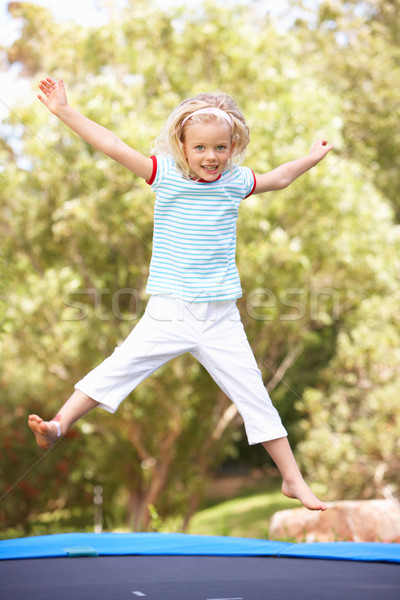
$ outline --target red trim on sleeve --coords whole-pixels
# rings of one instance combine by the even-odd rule
[[[157,173],[157,160],[156,156],[152,155],[151,158],[153,162],[153,169],[152,174],[149,180],[146,180],[146,184],[147,182],[150,186],[154,181]]]
[[[250,192],[247,196],[244,197],[247,198],[253,194],[255,190],[256,186],[256,177],[253,171],[252,172],[254,180],[254,183],[252,188]]]

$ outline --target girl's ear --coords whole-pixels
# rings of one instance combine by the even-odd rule
[[[234,149],[236,145],[236,141],[234,140],[232,140],[230,150],[230,157],[232,156]]]

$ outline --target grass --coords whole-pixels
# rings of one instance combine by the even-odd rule
[[[189,525],[188,534],[217,535],[266,539],[269,535],[269,526],[272,515],[277,511],[300,506],[299,502],[288,499],[281,493],[279,480],[275,479],[267,481],[255,481],[251,484],[246,484],[238,488],[234,497],[218,501],[214,504],[201,510],[194,515]]]
[[[280,492],[281,481],[274,472],[259,471],[245,476],[231,476],[215,479],[207,490],[206,498],[201,508],[191,519],[187,533],[193,534],[268,539],[270,522],[272,516],[275,512],[286,509],[301,506],[299,502],[288,499]],[[64,520],[70,515],[69,511],[59,511],[55,513],[44,513],[35,523],[30,535],[40,535],[44,533],[55,533],[72,530]],[[181,531],[180,526],[181,519],[173,518],[160,520],[154,508],[153,525],[156,531],[176,532]],[[0,531],[0,539],[9,539],[26,535],[20,529]],[[91,524],[89,528],[81,527],[81,530],[91,530]],[[121,531],[125,528],[118,527],[117,531]]]

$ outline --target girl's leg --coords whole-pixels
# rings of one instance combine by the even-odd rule
[[[286,496],[300,500],[306,508],[313,510],[326,510],[326,505],[316,498],[304,480],[298,468],[287,438],[287,433],[282,424],[278,413],[274,407],[264,386],[261,375],[244,331],[237,308],[229,309],[228,319],[223,316],[224,306],[222,302],[217,308],[217,316],[221,314],[221,319],[216,318],[210,321],[207,328],[203,333],[202,344],[193,354],[205,367],[219,386],[236,405],[243,419],[250,444],[262,444],[276,464],[283,478],[282,491]]]
[[[95,407],[98,403],[81,391],[75,390],[52,421],[47,422],[37,415],[29,415],[28,423],[36,438],[37,443],[42,449],[46,450],[51,447],[60,435],[64,435],[77,420]]]
[[[36,438],[38,445],[45,450],[52,446],[60,435],[64,435],[77,420],[96,406],[114,413],[124,398],[142,381],[161,366],[173,358],[190,350],[194,344],[189,338],[192,331],[190,319],[183,319],[182,303],[172,298],[165,297],[152,297],[148,304],[145,314],[121,346],[110,356],[78,382],[74,392],[51,422],[47,422],[37,415],[30,415],[28,423]]]
[[[316,497],[304,480],[298,467],[287,438],[284,437],[261,443],[262,444],[277,466],[283,479],[282,488],[282,493],[290,498],[298,499],[307,508],[311,510],[320,510],[325,511],[327,506]]]

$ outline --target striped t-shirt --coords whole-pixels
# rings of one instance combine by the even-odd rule
[[[242,293],[238,271],[235,263],[236,243],[236,225],[239,206],[242,199],[252,194],[255,187],[255,175],[249,168],[236,166],[222,173],[218,179],[212,182],[195,181],[185,179],[176,168],[173,157],[152,157],[154,166],[152,177],[148,182],[156,194],[154,217],[153,249],[146,292],[150,294],[166,294],[191,302],[234,299],[240,297]]]

